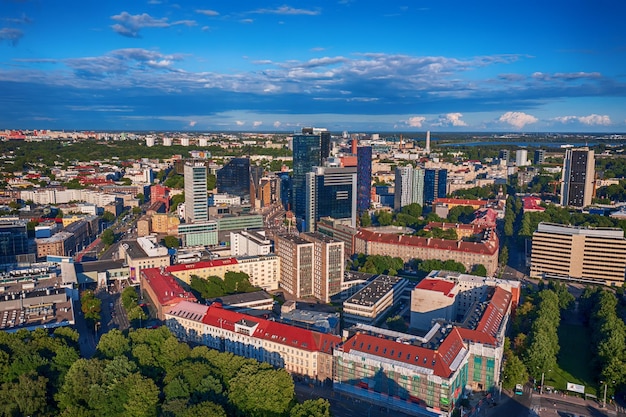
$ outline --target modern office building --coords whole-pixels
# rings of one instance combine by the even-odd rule
[[[326,303],[330,302],[332,296],[341,292],[343,280],[345,259],[344,256],[344,243],[318,232],[304,233],[299,236],[305,240],[314,243],[314,252],[313,285],[312,283],[314,297]]]
[[[397,167],[395,170],[394,206],[394,210],[399,210],[403,207],[412,203],[416,203],[423,207],[424,203],[424,188],[425,170],[408,165],[401,167]]]
[[[306,187],[306,176],[313,168],[321,165],[321,140],[320,135],[309,134],[305,134],[303,129],[303,134],[293,136],[293,168],[292,191],[292,209],[297,219],[300,221],[305,217],[306,197],[308,191]]]
[[[231,158],[216,174],[216,184],[218,192],[238,196],[244,199],[249,199],[255,195],[257,185],[254,180],[260,178],[262,173],[262,167],[250,165],[250,158]]]
[[[561,189],[561,198],[560,202],[562,206],[583,207],[590,205],[592,200],[594,184],[595,168],[595,162],[594,151],[585,146],[581,148],[571,148],[566,150],[563,166],[563,173]]]
[[[336,219],[350,219],[351,226],[356,228],[357,210],[357,169],[353,167],[344,168],[334,167],[315,167],[312,172],[306,173],[306,181],[305,210],[301,230],[308,232],[315,231],[318,220],[323,217],[332,217]]]
[[[615,286],[622,286],[625,280],[626,266],[626,242],[623,229],[613,228],[589,228],[541,222],[533,234],[532,243],[530,277],[542,279],[553,278],[571,280]]]
[[[357,148],[357,209],[359,213],[363,212],[369,209],[371,204],[372,162],[372,150],[371,146],[363,146]]]
[[[27,221],[16,218],[6,218],[0,219],[0,264],[10,264],[31,263],[35,262],[36,253],[29,251],[27,228]]]
[[[546,151],[543,149],[536,149],[534,152],[534,161],[533,161],[535,165],[539,165],[544,163],[545,161],[545,155]]]
[[[437,198],[442,198],[447,196],[447,169],[426,169],[424,175],[424,195],[423,200],[424,204],[431,204]]]
[[[178,234],[181,239],[183,247],[202,246],[212,246],[217,245],[219,241],[218,236],[218,223],[213,220],[209,221],[192,223],[184,223],[178,225]]]
[[[231,256],[253,256],[266,255],[272,252],[273,246],[271,240],[266,235],[264,229],[253,229],[251,230],[243,230],[236,232],[230,232],[230,240]]]
[[[357,323],[370,324],[374,324],[384,316],[389,310],[393,306],[398,304],[404,290],[408,287],[409,283],[407,279],[394,276],[380,275],[366,285],[346,300],[343,302],[343,317],[346,325],[352,325]]]
[[[499,159],[504,160],[502,161],[508,162],[508,161],[510,157],[510,152],[508,149],[504,149],[499,151]]]
[[[187,223],[206,222],[208,218],[207,178],[207,169],[203,162],[187,162],[184,167],[184,181],[185,203],[185,220]]]

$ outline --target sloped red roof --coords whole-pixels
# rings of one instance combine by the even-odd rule
[[[194,263],[184,264],[179,264],[173,265],[166,267],[166,272],[176,272],[188,270],[208,268],[217,267],[227,265],[233,265],[238,263],[237,258],[229,258],[225,259],[221,259],[209,261],[202,261]]]
[[[401,235],[390,233],[381,233],[364,229],[360,229],[355,236],[356,239],[360,239],[366,241],[372,241],[394,245],[412,246],[454,251],[476,253],[482,253],[492,255],[498,250],[497,238],[495,233],[492,233],[492,237],[490,241],[480,242],[456,241],[442,239],[421,237],[417,236]]]
[[[452,198],[437,198],[434,200],[434,204],[439,204],[437,203],[446,204],[462,205],[473,206],[479,206],[483,207],[489,204],[487,200],[464,199]]]
[[[143,275],[146,285],[149,285],[157,297],[159,304],[163,306],[176,304],[181,301],[185,300],[194,302],[198,302],[193,294],[184,290],[172,275],[166,272],[162,273],[160,268],[148,268],[140,270],[142,275]]]
[[[432,370],[435,375],[445,378],[449,377],[452,373],[451,365],[459,354],[465,347],[460,334],[454,327],[441,344],[437,350],[430,349],[419,346],[404,343],[363,333],[358,333],[344,343],[342,347],[344,352],[349,352],[353,351],[371,354],[380,357]]]
[[[499,287],[496,287],[493,295],[480,320],[477,326],[476,330],[487,334],[493,337],[496,337],[501,324],[509,308],[512,297],[511,293]]]
[[[331,353],[333,348],[341,343],[341,338],[334,335],[321,333],[273,321],[259,318],[223,308],[219,303],[213,303],[208,309],[207,313],[203,316],[203,323],[215,327],[219,327],[231,331],[235,331],[235,323],[245,323],[252,327],[257,325],[252,336],[256,338],[270,341],[291,347],[311,351],[321,351],[327,353]]]
[[[455,285],[454,282],[445,280],[437,279],[433,279],[425,278],[416,285],[416,288],[443,293],[444,295],[448,295]]]

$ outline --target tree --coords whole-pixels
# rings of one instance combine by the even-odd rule
[[[510,389],[514,388],[515,385],[520,383],[523,384],[527,381],[529,376],[527,369],[524,364],[516,355],[511,353],[512,354],[508,354],[503,368],[502,377],[502,384],[503,388]]]
[[[417,219],[418,218],[422,216],[422,207],[417,203],[411,203],[401,208],[401,212]]]
[[[121,298],[123,307],[128,310],[137,305],[138,297],[137,291],[133,286],[128,286],[122,291]]]
[[[108,247],[112,245],[115,241],[115,236],[114,232],[110,229],[105,229],[101,235],[100,238],[103,243]]]
[[[175,212],[179,204],[184,203],[185,199],[184,193],[183,193],[172,196],[170,200],[170,212]]]
[[[214,174],[209,173],[208,175],[207,173],[207,190],[212,190],[216,188],[216,175]]]
[[[100,321],[101,317],[101,300],[95,296],[92,290],[85,290],[81,295],[81,311],[83,312],[85,319],[90,320],[96,322]]]
[[[393,220],[393,214],[387,211],[378,211],[376,214],[376,218],[379,225],[382,226],[386,226],[391,225]]]
[[[145,197],[143,193],[138,193],[136,196],[136,197],[139,202],[139,204],[143,204],[145,199]]]
[[[164,237],[162,241],[164,246],[168,248],[179,248],[180,246],[180,240],[176,236],[168,235]]]
[[[127,337],[118,329],[111,329],[110,331],[102,335],[97,346],[97,351],[101,357],[112,359],[123,355],[127,355],[130,351],[130,343]]]
[[[487,271],[485,266],[481,264],[477,264],[475,265],[474,265],[471,272],[473,275],[485,277],[487,276]]]
[[[289,417],[331,417],[330,407],[330,403],[325,399],[320,398],[313,400],[307,400],[300,404],[296,404],[290,411]]]
[[[370,227],[372,224],[372,222],[370,214],[366,211],[360,216],[360,223],[361,227]]]
[[[115,216],[112,212],[106,211],[102,214],[102,220],[105,222],[109,223],[114,221],[116,217]]]
[[[229,401],[238,409],[241,414],[252,417],[278,416],[286,414],[294,398],[294,384],[291,376],[283,369],[275,370],[267,364],[260,364],[254,365],[246,364],[229,383]]]
[[[132,213],[136,215],[142,213],[142,211],[141,207],[133,207],[132,209]]]

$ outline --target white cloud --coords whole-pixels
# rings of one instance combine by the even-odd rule
[[[189,122],[189,127],[195,127],[197,123],[198,122],[193,120]]]
[[[237,126],[242,126],[246,123],[243,121],[238,120],[235,122]]]
[[[258,127],[262,125],[264,123],[261,121],[254,121],[253,123],[253,127]]]
[[[539,120],[537,118],[531,115],[521,112],[505,112],[498,120],[499,122],[508,124],[519,129],[523,128],[525,125],[535,123]]]
[[[0,28],[0,41],[7,41],[13,45],[13,46],[17,45],[18,41],[22,38],[24,34],[21,30],[17,29],[9,28]]]
[[[433,125],[440,126],[451,126],[458,127],[467,126],[467,123],[461,119],[464,115],[461,113],[450,113],[443,115],[439,116],[439,121]]]
[[[218,16],[219,14],[220,13],[214,10],[204,9],[198,9],[194,11],[197,12],[195,13],[202,14],[208,16]]]
[[[555,121],[566,124],[569,123],[574,123],[576,122],[590,126],[594,125],[598,125],[605,126],[611,125],[611,121],[609,115],[604,115],[593,114],[586,116],[563,116],[554,118]]]
[[[245,24],[250,24],[254,22],[254,21],[255,20],[247,18],[249,19],[242,19],[238,22]]]
[[[421,128],[423,123],[426,119],[425,117],[420,116],[416,116],[409,118],[406,122],[406,124],[412,127],[419,127]]]
[[[273,124],[273,125],[275,128],[279,128],[280,127],[282,123],[279,121],[275,121]]]
[[[320,13],[319,11],[303,9],[299,9],[284,5],[280,7],[273,9],[259,9],[252,12],[252,13],[263,14],[269,14],[290,15],[319,15]]]
[[[139,37],[139,31],[143,28],[165,28],[177,25],[195,26],[196,22],[192,20],[182,20],[169,23],[167,18],[155,18],[146,13],[134,15],[129,14],[129,13],[125,11],[117,15],[111,16],[111,19],[119,23],[117,23],[111,26],[114,31],[123,36],[136,38]]]

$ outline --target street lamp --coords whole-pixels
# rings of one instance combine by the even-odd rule
[[[600,381],[601,384],[604,384],[604,388],[603,403],[603,407],[601,408],[606,408],[606,400],[607,394],[608,382]],[[615,383],[615,381],[612,382]]]
[[[540,390],[540,395],[542,395],[543,388],[544,382],[545,372],[542,372],[542,376]],[[552,370],[548,370],[549,373]]]

